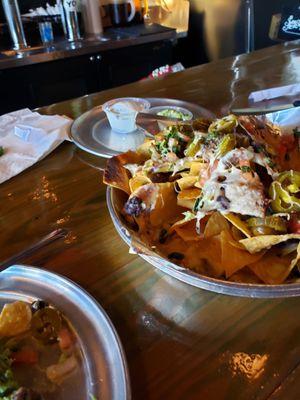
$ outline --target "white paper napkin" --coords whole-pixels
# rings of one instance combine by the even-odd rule
[[[56,115],[54,116],[42,115],[36,112],[33,112],[28,109],[24,109],[0,116],[0,146],[4,148],[4,153],[0,158],[0,183],[5,181],[18,174],[46,156],[60,144],[68,138],[68,133],[72,120],[66,117]]]
[[[284,96],[295,96],[299,95],[300,97],[300,84],[294,84],[290,85],[272,88],[259,91],[253,92],[249,95],[249,100],[256,102],[273,99]]]
[[[289,109],[276,112],[268,114],[266,114],[267,119],[268,119],[273,123],[280,126],[281,128],[282,133],[287,134],[291,134],[293,133],[293,129],[298,128],[299,130],[300,126],[300,108],[296,107],[296,108]]]

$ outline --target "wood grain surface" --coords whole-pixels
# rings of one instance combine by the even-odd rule
[[[107,210],[101,171],[106,161],[87,155],[70,143],[64,143],[41,162],[0,186],[0,262],[29,246],[56,228],[62,227],[68,230],[68,236],[49,245],[27,258],[22,262],[58,272],[70,278],[84,287],[101,303],[114,323],[125,349],[131,380],[133,399],[168,399],[243,400],[254,399],[291,400],[300,398],[300,335],[300,298],[268,300],[238,298],[216,294],[194,288],[163,274],[137,256],[128,254],[128,248],[116,233]],[[300,82],[300,41],[286,43],[275,47],[193,68],[155,81],[144,81],[43,108],[41,112],[49,114],[64,114],[73,118],[108,99],[123,96],[165,97],[181,99],[197,103],[220,115],[227,112],[230,107],[247,106],[249,92],[265,88]]]

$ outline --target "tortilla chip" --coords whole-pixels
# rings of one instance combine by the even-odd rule
[[[184,207],[189,209],[193,209],[196,200],[199,196],[201,194],[201,190],[197,188],[188,188],[190,189],[186,189],[179,192],[177,196],[177,202],[179,206]]]
[[[144,142],[137,148],[136,153],[140,156],[144,158],[144,160],[150,159],[151,157],[151,153],[150,151],[151,145],[156,141],[152,140],[154,139],[146,138]]]
[[[168,182],[164,183],[153,183],[141,186],[140,188],[133,193],[133,195],[141,199],[146,206],[144,212],[142,212],[140,216],[136,218],[137,223],[145,229],[149,230],[149,228],[175,223],[181,216],[185,210],[177,205],[177,198],[173,182]]]
[[[207,169],[208,167],[207,163],[205,163],[201,161],[192,161],[191,164],[190,171],[190,175],[193,176],[199,177],[200,171],[204,170],[202,169]]]
[[[132,151],[127,152],[113,157],[108,160],[105,171],[104,170],[103,180],[104,184],[106,184],[120,189],[128,194],[131,193],[129,185],[130,174],[124,167],[125,164],[141,164],[145,159],[143,154],[138,154]]]
[[[221,234],[222,261],[222,264],[225,270],[225,274],[227,278],[228,278],[241,269],[247,265],[255,262],[259,260],[264,254],[264,252],[258,253],[254,255],[245,250],[241,249],[234,245],[234,241],[229,231],[222,231]]]
[[[194,199],[198,198],[201,193],[201,190],[197,188],[189,188],[184,190],[183,190],[178,193],[178,199]]]
[[[223,275],[225,271],[222,262],[222,256],[221,237],[220,233],[219,235],[208,237],[210,238],[204,238],[195,244],[195,250],[200,258],[206,260],[210,267],[209,270],[209,275],[213,277],[219,277]]]
[[[231,276],[228,280],[232,282],[242,283],[253,284],[261,284],[263,283],[248,267],[244,267],[244,268],[240,270]]]
[[[170,253],[175,252],[183,255],[183,259],[178,264],[208,276],[215,277],[219,277],[224,274],[224,269],[221,263],[221,246],[220,235],[209,238],[203,238],[196,242],[186,242],[176,234],[170,238],[163,244],[156,245],[167,258]]]
[[[0,337],[6,337],[17,335],[25,332],[30,329],[30,325],[32,316],[31,308],[27,303],[20,301],[16,301],[16,302],[5,304],[1,312],[0,317]]]
[[[229,214],[223,214],[226,219],[233,225],[242,232],[245,236],[249,238],[252,236],[251,232],[248,227],[246,223],[240,219],[237,215],[232,213],[227,213]]]
[[[152,183],[151,182],[151,181],[147,176],[143,175],[137,175],[135,176],[129,180],[129,185],[131,193],[138,189],[140,187],[146,184]]]
[[[176,183],[182,192],[183,191],[186,189],[189,189],[193,187],[196,182],[198,178],[196,176],[192,176],[189,175],[185,176],[184,176],[176,181]]]
[[[184,213],[184,218],[178,221],[170,227],[168,233],[171,234],[175,232],[185,240],[187,241],[194,240],[198,240],[204,237],[203,233],[198,234],[197,232],[196,225],[196,215],[188,211]],[[200,232],[203,232],[207,221],[209,217],[209,215],[207,215],[202,218],[200,222]],[[191,221],[193,221],[193,224],[190,224]],[[185,225],[189,225],[186,228]]]
[[[232,224],[230,231],[232,236],[235,241],[236,246],[239,248],[244,249],[244,247],[239,241],[245,238],[244,234],[237,228],[233,225]]]
[[[293,268],[295,264],[293,258],[291,255],[283,257],[280,257],[269,252],[258,261],[247,266],[265,283],[268,284],[279,284],[283,283],[290,273]]]
[[[162,254],[163,254],[165,258],[174,263],[179,264],[186,268],[192,269],[202,274],[205,270],[206,264],[205,260],[199,257],[199,253],[195,252],[194,244],[190,245],[186,242],[180,237],[176,234],[171,237],[163,244],[158,244],[157,247]],[[168,257],[172,253],[178,253],[183,255],[183,259],[177,261]]]
[[[176,223],[170,228],[170,232],[175,232],[185,241],[195,241],[199,240],[204,236],[202,235],[197,234],[196,227],[196,219],[191,220],[187,221],[184,223]]]
[[[220,234],[223,231],[229,230],[229,225],[227,221],[224,217],[223,215],[218,212],[215,212],[211,214],[205,227],[204,233],[204,237],[206,237],[206,238]]]
[[[300,234],[286,234],[282,235],[265,235],[257,236],[241,240],[240,241],[241,244],[252,254],[260,251],[264,249],[268,249],[275,245],[288,240],[293,239],[299,239],[300,241]]]

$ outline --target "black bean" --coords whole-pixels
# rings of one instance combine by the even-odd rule
[[[163,183],[168,182],[170,177],[172,173],[173,172],[163,172],[159,173],[153,173],[149,175],[150,178],[153,183]]]
[[[125,204],[124,209],[127,214],[130,215],[137,217],[142,213],[143,209],[143,201],[139,198],[136,196],[134,196],[128,199],[128,200]]]
[[[230,204],[230,200],[225,196],[223,195],[219,195],[221,196],[218,196],[216,200],[221,203],[222,208],[225,210],[227,210],[228,209]]]
[[[160,232],[159,237],[159,243],[163,244],[164,243],[166,242],[167,237],[168,233],[166,229],[162,229]]]
[[[31,305],[31,309],[33,313],[48,306],[48,303],[42,300],[38,300],[34,302]]]
[[[180,261],[184,259],[184,255],[181,253],[177,252],[173,252],[169,254],[168,257],[171,261],[172,259]]]
[[[217,179],[218,182],[221,183],[225,181],[227,179],[226,176],[219,176]]]

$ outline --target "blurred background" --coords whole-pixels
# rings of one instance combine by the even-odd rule
[[[0,113],[9,111],[27,106],[33,108],[76,97],[147,78],[155,78],[167,73],[176,72],[182,69],[259,49],[277,44],[285,40],[292,40],[300,38],[300,27],[292,32],[283,32],[283,24],[289,17],[300,22],[300,0],[71,0],[72,10],[65,6],[66,0],[0,0],[0,88],[6,95],[6,103],[0,105]],[[19,19],[24,31],[25,43],[18,43],[11,31],[3,6],[14,3],[19,5]]]

